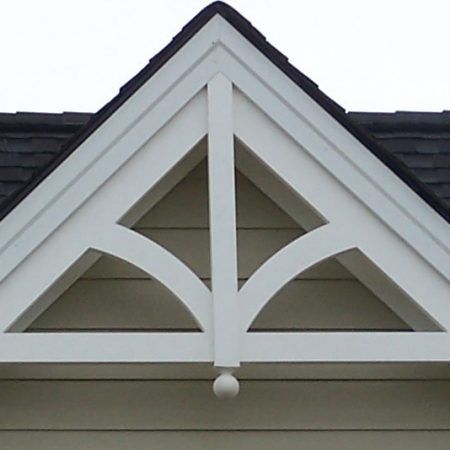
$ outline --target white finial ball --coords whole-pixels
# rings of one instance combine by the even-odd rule
[[[236,397],[239,392],[239,383],[237,379],[230,373],[221,373],[215,380],[213,386],[213,390],[216,396],[221,399],[228,399]]]

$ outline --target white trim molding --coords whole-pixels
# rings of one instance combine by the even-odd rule
[[[214,330],[215,366],[225,368],[239,366],[240,326],[239,319],[237,253],[235,175],[233,119],[233,110],[232,106],[233,92],[232,82],[219,73],[208,83],[208,117],[209,121],[208,138],[208,169],[211,263],[211,275],[214,315]]]
[[[216,15],[18,206],[0,224],[0,363],[42,363],[211,362],[227,376],[243,362],[450,362],[450,233],[446,222],[367,149],[221,17]],[[113,255],[140,268],[172,291],[197,322],[200,333],[22,333],[28,325],[103,253]],[[336,257],[411,327],[409,332],[259,333],[248,331],[255,317],[283,286],[303,271],[331,257]],[[178,257],[128,228],[146,209],[156,203],[206,154],[208,159],[210,230],[212,286],[210,290]],[[238,292],[237,268],[235,165],[308,232],[265,261]],[[277,184],[271,184],[252,169],[252,164],[262,164],[276,176]],[[372,272],[348,255],[355,250],[376,269]],[[236,143],[248,153],[244,156],[236,154]]]

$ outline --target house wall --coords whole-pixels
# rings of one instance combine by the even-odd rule
[[[171,293],[148,275],[125,263],[104,255],[93,267],[89,270],[45,313],[32,324],[30,331],[97,329],[137,329],[141,330],[164,329],[182,330],[195,329],[194,322]],[[294,329],[397,330],[408,329],[408,326],[335,260],[330,260],[300,275],[286,286],[267,306],[252,326],[259,330]],[[209,286],[210,278],[207,182],[206,168],[204,162],[195,169],[157,205],[137,222],[133,229],[164,246],[180,258]],[[274,253],[288,243],[306,232],[241,174],[237,172],[238,271],[240,285],[244,283],[258,267]]]
[[[39,449],[168,449],[206,448],[267,449],[271,448],[296,449],[427,449],[447,449],[450,441],[448,401],[450,393],[450,383],[446,381],[355,381],[243,381],[241,395],[229,402],[220,401],[213,396],[210,381],[199,380],[171,381],[4,381],[0,382],[0,398],[3,413],[0,417],[0,447],[10,450],[28,448]]]
[[[180,366],[166,368],[166,375],[126,376],[114,371],[74,373],[68,378],[42,366],[38,375],[25,368],[20,374],[11,372],[0,380],[0,449],[130,449],[270,449],[274,448],[327,450],[332,449],[450,449],[450,384],[447,378],[436,374],[429,377],[407,370],[401,375],[386,370],[383,374],[359,369],[357,378],[351,371],[339,372],[332,368],[319,377],[297,368],[295,375],[288,371],[282,375],[273,368],[262,368],[256,377],[251,371],[242,377],[240,395],[232,401],[220,401],[213,396],[210,379],[192,374],[184,376]],[[35,331],[57,330],[194,329],[193,321],[165,289],[139,271],[114,259],[103,257],[29,328]],[[256,329],[408,329],[404,323],[335,260],[308,271],[290,283],[267,308],[254,324]],[[135,230],[160,242],[184,260],[205,282],[209,283],[206,174],[202,164],[135,226]],[[238,178],[239,274],[241,284],[272,253],[304,231],[239,174]],[[212,369],[207,378],[215,377]]]

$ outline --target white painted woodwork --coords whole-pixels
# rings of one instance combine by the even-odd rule
[[[391,281],[387,275],[380,270],[373,264],[359,251],[344,253],[338,256],[338,260],[377,297],[382,298],[386,305],[395,313],[399,316],[405,318],[413,330],[420,331],[439,331],[439,328],[432,317],[428,317],[427,312],[423,310],[415,304],[414,300],[403,292]]]
[[[314,205],[330,222],[331,226],[336,227],[354,243],[356,248],[360,250],[401,289],[423,310],[427,312],[428,318],[435,324],[434,328],[445,330],[450,326],[450,308],[448,307],[450,290],[448,279],[443,275],[437,273],[434,267],[424,263],[424,259],[415,257],[411,248],[402,244],[394,233],[388,229],[360,203],[356,201],[354,196],[348,197],[348,192],[344,185],[337,183],[328,166],[325,168],[311,158],[307,152],[285,133],[257,107],[242,94],[236,94],[234,104],[235,110],[235,133],[244,144],[292,189],[302,194],[308,202]],[[281,159],[272,149],[277,145],[283,149],[286,157]],[[402,317],[408,322],[408,310],[404,308]],[[259,129],[258,133],[250,132],[254,129]],[[418,318],[414,315],[412,322]],[[412,277],[413,272],[418,275]]]
[[[241,252],[243,258],[239,258],[241,271],[239,275],[241,279],[249,277],[255,268],[265,261],[269,256],[278,250],[284,241],[288,242],[292,238],[292,234],[285,234],[279,229],[273,234],[261,229],[253,233],[243,233],[242,244],[245,248]],[[179,234],[186,232],[189,237],[191,253],[188,245],[181,247],[171,243],[182,241],[175,232],[169,231],[173,239],[166,237],[162,238],[163,231],[152,230],[152,239],[167,246],[172,245],[171,251],[186,263],[189,267],[198,268],[194,270],[203,279],[208,279],[207,263],[203,261],[201,252],[194,254],[192,249],[198,249],[199,240],[193,238],[189,233],[190,229],[179,230]],[[104,255],[81,277],[85,279],[101,279],[128,278],[137,279],[149,277],[144,272],[120,260]],[[355,278],[336,261],[331,259],[309,269],[298,276],[299,279],[327,279],[350,280]],[[238,229],[238,236],[243,231]],[[260,239],[252,238],[259,235]],[[199,258],[202,262],[196,263]],[[181,252],[186,248],[185,254]]]
[[[214,339],[214,365],[221,368],[228,367],[238,367],[240,363],[240,337],[241,331],[238,298],[237,244],[236,229],[236,208],[234,151],[233,108],[232,104],[233,90],[231,82],[221,74],[217,74],[208,84],[208,177],[211,272],[211,284],[213,307]]]
[[[112,362],[116,363],[139,362],[143,363],[174,362],[213,362],[212,341],[209,333],[82,333],[78,332],[70,333],[5,333],[0,337],[0,364],[21,363],[91,363],[95,362],[104,363]],[[251,332],[241,336],[241,362],[261,363],[274,362],[385,362],[410,362],[435,363],[448,362],[450,355],[450,340],[447,333],[439,332],[342,332]]]
[[[212,316],[211,307],[211,293],[199,279],[176,257],[159,245],[133,231],[118,225],[114,225],[103,234],[99,234],[93,244],[94,248],[99,251],[119,258],[141,269],[156,279],[173,292],[190,312],[203,331],[211,331],[212,327],[211,320]]]
[[[217,54],[224,72],[240,90],[244,92],[291,136],[300,143],[308,144],[306,149],[340,179],[344,180],[349,189],[394,230],[411,243],[422,234],[421,244],[415,246],[421,254],[431,256],[430,249],[436,250],[434,262],[436,269],[449,276],[450,269],[441,267],[442,262],[447,258],[450,242],[448,235],[448,224],[440,217],[432,213],[432,208],[423,201],[382,163],[325,111],[294,83],[290,80],[248,42],[244,40],[234,28],[225,22],[221,30],[222,45]],[[239,61],[234,55],[240,55]]]
[[[244,285],[239,293],[242,320],[244,328],[248,329],[252,322],[268,301],[282,289],[285,285],[299,274],[327,258],[336,256],[340,253],[352,248],[353,244],[351,240],[343,238],[333,225],[327,224],[300,237],[284,247],[261,266]]]
[[[450,339],[448,333],[438,332],[407,332],[402,331],[377,333],[371,332],[309,332],[267,333],[255,332],[245,334],[242,347],[242,361],[253,362],[326,362],[332,360],[337,362],[446,362],[450,357]]]
[[[359,251],[351,251],[337,255],[337,260],[368,287],[377,297],[382,299],[396,314],[407,319],[410,326],[417,331],[438,331],[440,328],[432,318],[414,304],[414,301],[398,288],[382,271],[378,269]],[[261,164],[255,164],[255,159],[240,141],[238,143],[239,153],[238,164],[259,188],[264,192],[274,201],[278,203],[280,207],[302,227],[309,231],[313,230],[323,224],[323,218],[321,219],[316,211],[312,211],[310,207],[306,206],[280,184],[274,185],[274,177],[268,177],[268,171],[261,170]]]
[[[447,224],[362,145],[227,23],[223,18],[215,17],[197,34],[16,209],[0,225],[0,331],[0,362],[96,362],[116,362],[207,361],[236,367],[241,362],[375,361],[380,362],[449,361],[450,310],[449,306],[450,244]],[[176,295],[205,333],[111,333],[112,344],[104,351],[108,336],[97,333],[22,333],[102,252],[116,256],[138,266]],[[363,272],[362,282],[416,332],[244,333],[264,306],[294,278],[317,263],[352,248],[358,251],[383,275],[379,277]],[[169,246],[184,234],[184,242],[199,234],[204,247],[206,229],[125,229],[167,194],[202,157],[208,140],[210,236],[211,272],[192,267]],[[291,223],[284,228],[266,227],[263,233],[284,235],[271,253],[265,245],[265,264],[257,268],[258,255],[245,269],[247,235],[262,237],[258,229],[241,228],[236,238],[235,225],[246,221],[236,217],[233,141],[240,142],[277,180],[273,188],[245,158],[238,157],[236,166],[298,223],[312,233],[304,234]],[[238,277],[249,279],[239,293],[240,303],[237,293]],[[212,276],[212,293],[204,284]],[[205,254],[205,247],[198,249],[199,261]]]
[[[183,312],[177,300],[167,289],[148,278],[148,273],[114,258],[103,257],[58,301],[31,326],[30,331],[87,331],[115,330],[116,332],[154,330],[195,330],[195,325],[190,317]],[[333,261],[328,261],[302,273],[297,280],[287,284],[260,315],[254,325],[253,330],[364,330],[391,330],[408,329],[405,325],[344,269]],[[196,198],[192,213],[186,213],[184,190],[188,188],[193,192],[206,191],[206,173],[204,164],[200,164],[135,225],[135,230],[167,248],[194,270],[209,286],[208,232],[205,219],[207,208]],[[253,198],[247,221],[238,225],[239,273],[241,286],[253,272],[275,252],[304,232],[244,177],[239,174],[237,188],[237,199]],[[302,237],[296,242],[307,241],[316,234],[328,230],[327,226],[322,226],[313,232]],[[172,221],[167,228],[163,227],[165,217]],[[285,281],[296,275],[295,266]],[[337,241],[335,239],[321,239],[324,243]],[[285,276],[289,273],[285,270],[278,273]],[[242,210],[242,204],[238,201],[236,206]]]
[[[109,226],[124,215],[126,211],[149,191],[149,185],[157,184],[202,138],[206,132],[206,92],[201,92],[193,99],[168,123],[141,148],[103,187],[96,195],[83,205],[82,209],[54,233],[39,252],[35,252],[22,264],[18,267],[12,276],[3,281],[0,291],[0,329],[19,331],[33,321],[57,296],[49,295],[48,287],[53,285],[57,287],[64,281],[60,275],[70,276],[72,272],[66,270],[81,259],[80,258],[92,244],[96,234],[104,235],[109,216]],[[34,283],[16,283],[20,278],[33,279]],[[180,141],[177,137],[179,129],[183,130],[184,139]],[[44,270],[41,259],[41,255],[46,262]],[[164,148],[164,158],[159,154]],[[133,183],[128,182],[133,178]]]
[[[153,208],[147,207],[147,212],[133,227],[134,229],[157,228],[179,228],[181,223],[184,228],[209,228],[207,172],[206,161],[202,161],[194,168],[164,197],[164,201],[155,204]],[[236,200],[237,210],[236,219],[238,228],[243,229],[263,228],[276,229],[298,229],[299,225],[281,210],[276,203],[267,201],[267,198],[247,177],[236,171]],[[270,179],[271,184],[277,180]]]
[[[155,205],[159,204],[161,199],[165,197],[172,190],[173,186],[178,185],[200,162],[206,155],[206,139],[204,138],[174,167],[168,173],[165,177],[160,180],[136,203],[126,212],[125,216],[121,217],[118,223],[130,227],[135,224],[150,210],[154,210]]]
[[[16,249],[10,265],[2,269],[7,273],[47,234],[52,232],[54,228],[44,227],[39,233],[27,231],[31,223],[36,224],[36,215],[50,214],[49,204],[56,210],[61,207],[61,201],[56,202],[54,198],[60,198],[60,192],[67,184],[69,177],[73,180],[104,152],[111,142],[116,142],[140,120],[146,111],[156,112],[150,131],[162,125],[178,105],[198,91],[200,85],[205,85],[212,74],[222,70],[242,90],[258,94],[258,100],[265,102],[267,111],[283,124],[289,133],[293,131],[279,113],[283,110],[298,118],[306,118],[305,127],[296,122],[294,136],[309,136],[312,128],[319,131],[328,143],[333,142],[331,152],[322,147],[328,158],[326,166],[338,170],[338,179],[346,178],[355,192],[395,230],[404,236],[410,244],[414,242],[420,253],[440,270],[448,274],[448,269],[441,266],[448,256],[440,250],[450,247],[447,224],[427,205],[320,107],[260,53],[229,24],[223,18],[215,17],[194,36],[103,126],[83,144],[82,148],[96,148],[95,152],[81,151],[63,166],[51,180],[44,183],[2,223],[0,248],[10,248],[13,238],[26,232],[27,239],[22,238],[21,250]],[[178,103],[174,101],[169,108],[163,101],[173,92]],[[66,202],[65,214],[73,211],[73,203]],[[345,167],[338,163],[343,157],[347,158]],[[311,147],[310,151],[319,152],[319,148]],[[84,183],[86,191],[92,188]],[[365,175],[352,177],[352,173]],[[182,83],[188,79],[191,85]],[[374,188],[369,193],[369,184]],[[123,151],[123,158],[129,156]],[[98,179],[97,187],[102,182]]]
[[[197,328],[191,316],[184,311],[176,297],[162,285],[149,278],[148,274],[125,261],[104,255],[81,278],[29,327],[29,331],[75,331],[176,330],[192,330]],[[253,324],[253,329],[273,330],[346,329],[385,330],[408,329],[405,324],[335,261],[329,260],[303,273],[297,280],[287,284],[268,304]],[[202,162],[193,170],[135,225],[134,229],[166,247],[201,276],[206,284],[210,287],[207,224],[207,205],[201,202],[207,201],[206,167]],[[244,222],[238,225],[238,258],[241,284],[270,256],[302,232],[297,228],[289,228],[295,223],[243,176],[239,175],[236,189],[237,199],[237,210],[245,211]],[[190,209],[185,207],[187,200],[185,191],[206,194],[191,197]],[[163,228],[166,219],[169,229]]]
[[[99,280],[79,280],[46,311],[29,326],[28,331],[74,331],[101,330],[105,331],[142,330],[195,330],[197,326],[191,315],[182,307],[178,299],[159,283],[146,279],[103,279]],[[252,324],[252,329],[273,330],[329,330],[388,330],[409,329],[407,325],[356,280],[296,280],[286,285],[266,306]]]
[[[191,314],[183,308],[178,299],[166,288],[155,280],[145,279],[123,279],[110,280],[81,280],[76,283],[46,311],[31,324],[27,331],[102,331],[116,331],[135,330],[139,331],[172,330],[200,330]]]
[[[377,449],[450,449],[450,337],[449,279],[450,268],[448,224],[343,128],[219,16],[210,21],[86,141],[0,223],[0,407],[0,448],[46,450],[171,448],[336,450]],[[238,367],[242,393],[232,402],[219,402],[211,393],[212,365]],[[204,159],[208,152],[208,176]]]
[[[250,329],[255,330],[304,331],[312,330],[323,331],[355,331],[362,330],[369,331],[410,330],[410,328],[381,301],[375,297],[358,280],[294,280],[289,283],[272,298],[261,311],[252,324]]]
[[[209,235],[208,230],[204,229],[138,229],[139,232],[169,250],[188,266],[201,278],[210,278],[210,268]],[[301,231],[293,229],[238,229],[237,238],[239,278],[248,278],[259,266],[263,262],[283,247],[301,234]],[[195,248],[195,258],[192,252]]]
[[[70,333],[57,332],[53,333],[4,333],[0,340],[0,347],[1,363],[54,363],[69,364],[74,362],[87,363],[106,363],[113,361],[120,363],[143,363],[147,362],[158,363],[181,363],[186,361],[197,362],[211,362],[213,358],[212,338],[208,333],[186,332],[171,333],[161,332],[150,333],[144,332],[90,333],[76,332]]]
[[[263,162],[255,158],[238,139],[235,140],[236,150],[236,164],[238,168],[260,191],[266,195],[293,220],[297,227],[300,225],[304,230],[310,231],[326,223],[326,219],[319,214],[311,205],[306,203],[305,199],[297,194],[292,189],[287,189],[285,184],[271,173],[269,168],[263,166]]]

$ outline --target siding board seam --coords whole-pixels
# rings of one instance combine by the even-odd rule
[[[0,434],[3,432],[109,432],[107,433],[116,432],[147,432],[145,433],[162,432],[188,432],[192,433],[203,432],[243,432],[247,433],[266,432],[290,432],[294,433],[309,432],[325,433],[330,432],[403,432],[407,433],[414,432],[449,432],[450,428],[302,428],[298,429],[290,428],[286,429],[280,428],[225,428],[227,429],[213,428],[206,429],[202,428],[191,428],[187,429],[177,428],[156,428],[152,429],[136,428],[91,428],[87,429],[81,428],[59,428],[55,429],[49,428],[10,428],[0,429]]]

